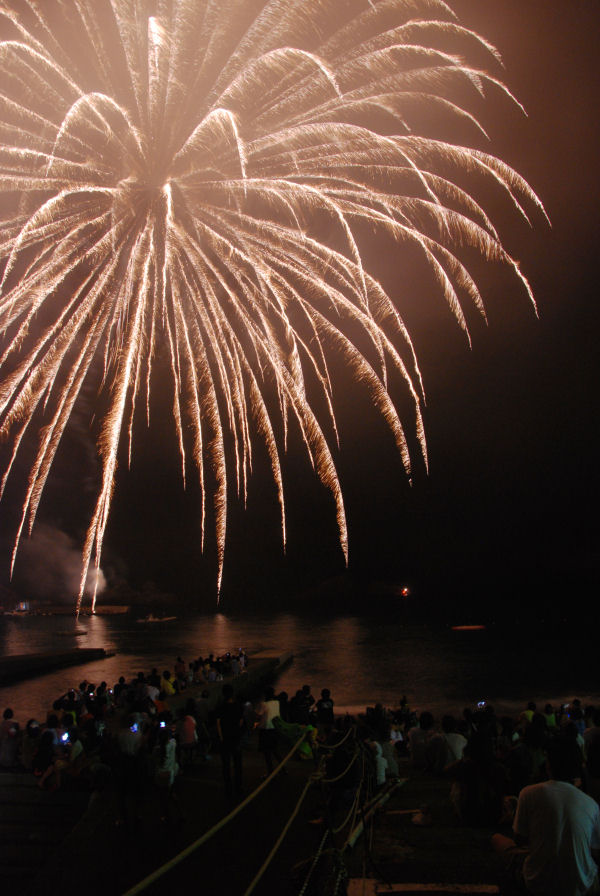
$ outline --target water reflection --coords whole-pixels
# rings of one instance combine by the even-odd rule
[[[121,674],[130,678],[153,667],[172,668],[178,654],[187,662],[199,656],[245,648],[249,653],[293,651],[294,661],[281,677],[277,686],[292,695],[304,684],[310,684],[316,697],[322,688],[329,687],[337,709],[348,706],[354,710],[379,702],[396,706],[404,693],[412,706],[440,713],[448,709],[459,710],[484,698],[500,708],[522,707],[523,700],[567,702],[576,695],[591,702],[600,702],[591,691],[600,686],[593,660],[594,652],[579,649],[576,657],[570,656],[563,639],[559,645],[546,636],[532,660],[531,632],[507,632],[434,630],[425,625],[408,624],[385,617],[340,616],[327,618],[291,613],[246,617],[217,613],[144,626],[129,617],[87,617],[79,620],[87,635],[77,637],[72,617],[0,617],[0,642],[4,655],[90,647],[102,647],[116,653],[114,657],[56,672],[0,690],[0,709],[12,704],[21,719],[42,716],[55,698],[84,678],[97,684],[106,679],[111,687]]]

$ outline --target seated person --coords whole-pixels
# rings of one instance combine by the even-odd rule
[[[574,786],[572,782],[578,771],[574,742],[560,736],[548,744],[548,768],[550,780],[529,785],[522,790],[519,798],[513,825],[515,840],[500,834],[493,835],[492,842],[495,849],[504,859],[506,874],[521,893],[542,893],[546,896],[582,896],[599,893],[598,870],[593,855],[600,847],[600,808],[594,800]],[[526,849],[520,849],[518,843],[526,844]]]

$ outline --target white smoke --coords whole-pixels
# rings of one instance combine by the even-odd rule
[[[60,602],[70,602],[74,600],[79,590],[82,567],[82,555],[73,538],[58,528],[43,523],[35,526],[32,536],[20,544],[13,580],[25,599],[49,600]],[[97,583],[97,595],[106,588],[106,582],[103,572],[92,567],[88,572],[85,589],[86,595],[91,596]]]

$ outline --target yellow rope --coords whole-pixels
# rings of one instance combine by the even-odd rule
[[[319,744],[320,749],[325,750],[329,750],[334,751],[343,744],[350,735],[355,733],[355,726],[351,726],[347,731],[343,738],[339,741],[333,744]]]
[[[349,762],[349,763],[343,771],[337,776],[333,778],[322,778],[323,783],[331,784],[336,783],[343,778],[350,769],[354,763],[359,754],[358,748],[357,750],[356,748]]]
[[[313,782],[312,775],[308,780],[292,813],[282,831],[261,867],[245,892],[244,896],[250,896],[274,857],[287,833],[300,808]]]
[[[126,892],[123,896],[136,896],[184,860],[206,842],[244,809],[279,773],[294,755],[306,736],[306,731],[297,741],[286,756],[267,778],[242,802],[204,834],[191,844]],[[264,874],[280,846],[299,811],[311,785],[323,774],[322,763],[320,768],[310,776],[293,811],[276,842],[246,891],[244,896],[250,896]],[[331,779],[322,779],[327,783],[334,783],[343,777],[357,758],[357,753],[355,753],[346,769],[338,777]],[[338,744],[332,745],[333,750],[342,745],[352,731],[351,728]],[[356,815],[356,801],[350,810]]]
[[[406,782],[406,779],[400,779],[393,783],[386,789],[378,793],[365,807],[363,817],[357,826],[351,830],[343,847],[342,852],[352,847],[364,829],[366,823],[373,815],[376,809],[388,801],[395,790]]]
[[[343,830],[349,822],[351,817],[353,817],[353,822],[356,816],[359,803],[360,793],[360,788],[357,788],[353,801],[348,814],[342,823],[336,828],[332,829],[332,834],[337,834]]]
[[[281,770],[292,757],[304,739],[305,734],[303,733],[288,754],[266,779],[241,803],[198,839],[126,892],[123,896],[135,896],[143,891],[149,886],[164,875],[190,855],[207,841],[245,808],[270,782]],[[305,791],[313,780],[309,779]]]

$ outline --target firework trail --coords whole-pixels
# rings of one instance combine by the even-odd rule
[[[418,439],[426,458],[421,411],[422,383],[411,341],[399,311],[403,297],[390,298],[361,261],[360,236],[366,228],[385,233],[423,255],[459,325],[468,333],[463,303],[484,311],[480,291],[461,258],[466,249],[509,266],[533,301],[528,283],[502,244],[481,202],[464,187],[465,177],[494,183],[518,216],[542,207],[529,185],[502,161],[482,151],[412,132],[411,121],[416,107],[469,126],[476,144],[486,135],[470,108],[489,86],[517,102],[496,74],[501,69],[496,49],[461,24],[441,0],[0,0],[0,332],[0,434],[8,448],[2,490],[29,427],[39,433],[15,543],[32,528],[49,471],[74,408],[91,382],[98,391],[98,449],[102,479],[83,550],[79,611],[90,564],[99,565],[119,457],[130,460],[135,412],[150,414],[152,385],[158,361],[167,357],[173,382],[173,412],[184,477],[192,456],[202,493],[202,541],[209,497],[213,498],[220,586],[224,556],[228,491],[233,486],[243,501],[251,468],[253,439],[264,439],[278,493],[285,545],[285,508],[281,458],[294,419],[318,476],[334,495],[341,547],[347,556],[347,533],[342,495],[330,445],[338,440],[328,360],[341,355],[388,423],[408,475],[411,463],[402,424],[388,392],[388,376],[404,381],[413,399]],[[319,420],[309,393],[316,383],[324,412]],[[486,56],[485,70],[464,60]]]

